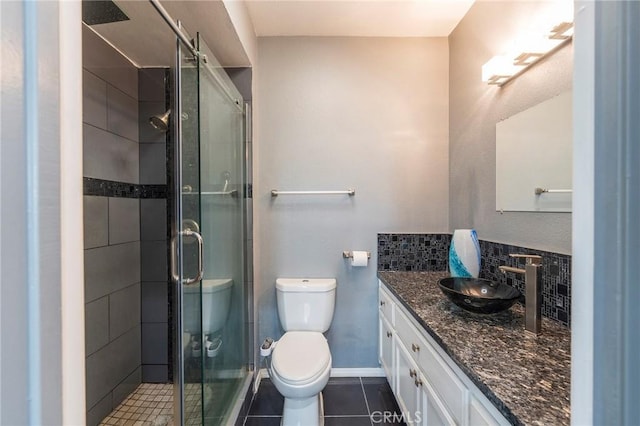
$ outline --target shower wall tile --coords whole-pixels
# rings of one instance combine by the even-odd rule
[[[141,310],[140,297],[140,284],[137,283],[126,288],[110,294],[109,299],[109,331],[110,339],[114,340],[126,332],[135,327],[140,325]]]
[[[135,142],[85,123],[83,127],[83,176],[88,177],[122,182],[139,183],[139,145]]]
[[[114,388],[125,378],[129,376],[140,364],[140,327],[137,326],[103,348],[86,358],[86,399],[87,407],[92,407],[103,398],[111,393]]]
[[[86,250],[85,251],[85,302],[89,302],[141,281],[140,280],[141,276],[140,271],[140,242],[129,243]]]
[[[167,260],[167,245],[166,241],[143,241],[141,244],[141,265],[142,281],[166,281],[168,277]]]
[[[87,123],[102,129],[107,129],[107,83],[90,72],[85,69],[83,72],[83,122]]]
[[[90,196],[84,196],[83,199],[84,248],[86,249],[104,246],[108,245],[108,198],[104,197]]]
[[[128,95],[112,85],[107,85],[107,130],[112,133],[119,135],[133,141],[138,141],[138,103],[137,99]]]
[[[168,302],[168,285],[166,281],[162,282],[141,282],[141,319],[142,323],[168,323],[168,311],[169,307]]]
[[[166,199],[144,199],[140,201],[140,219],[141,223],[140,238],[143,241],[149,241],[158,240],[167,241],[167,204]]]
[[[139,180],[141,184],[167,184],[166,165],[166,144],[164,143],[141,143],[139,146],[140,175]]]
[[[142,366],[142,372],[143,382],[148,383],[165,383],[169,382],[168,369],[168,365],[161,365],[147,364]]]
[[[140,284],[141,275],[140,238],[140,198],[161,194],[166,196],[166,184],[161,187],[139,185],[139,153],[138,68],[89,29],[83,26],[83,184],[85,212],[85,275],[87,420],[89,424],[98,424],[118,403],[122,396],[140,382],[141,369]]]
[[[168,345],[168,329],[166,324],[162,323],[142,323],[142,364],[168,364],[168,354],[166,349]]]
[[[113,373],[110,362],[111,361],[112,347],[106,346],[87,357],[85,366],[86,370],[86,407],[92,407],[102,399],[107,396],[111,399],[111,391],[115,385],[112,383],[113,377]]]
[[[86,417],[86,426],[98,426],[102,421],[112,410],[112,395],[108,394],[92,407],[87,407],[88,409]]]
[[[138,70],[130,61],[109,45],[100,37],[87,27],[83,26],[82,37],[83,68],[91,72],[95,75],[121,90],[128,95],[136,99],[138,96]]]
[[[163,114],[168,109],[164,101],[144,102],[142,100],[139,104],[139,121],[138,119],[139,133],[138,140],[142,143],[160,143],[165,144],[167,132],[164,132],[154,128],[149,121],[150,117]]]
[[[142,381],[142,372],[141,367],[137,367],[134,371],[115,387],[112,392],[112,405],[117,406],[131,393],[139,386]]]
[[[122,198],[109,198],[109,244],[112,245],[140,240],[140,203],[138,199]]]
[[[146,356],[142,356],[142,377],[145,382],[168,382],[170,374],[171,332],[169,325],[170,299],[170,284],[167,266],[168,250],[168,211],[167,190],[162,196],[141,200],[140,210],[141,222],[141,247],[142,267],[141,304],[142,343]],[[151,116],[164,114],[169,108],[168,97],[168,86],[169,74],[168,69],[160,68],[139,70],[139,159],[140,163],[139,178],[141,184],[149,186],[154,185],[168,187],[169,180],[167,166],[168,162],[171,131],[163,132],[152,127],[148,121]],[[159,352],[159,356],[149,356],[149,350]]]
[[[85,351],[88,356],[92,354],[109,343],[109,298],[106,296],[85,305]]]
[[[139,70],[138,97],[139,101],[154,102],[160,102],[164,104],[165,100],[165,84],[166,68],[143,68]]]

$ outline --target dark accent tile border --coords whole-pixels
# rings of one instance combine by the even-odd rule
[[[378,271],[442,271],[448,269],[448,251],[451,238],[451,234],[378,234]]]
[[[508,256],[513,253],[522,253],[537,254],[543,257],[542,315],[570,327],[571,310],[571,256],[512,245],[480,240],[480,244],[482,260],[480,277],[509,284],[524,293],[524,276],[512,273],[502,274],[497,266],[506,265],[523,268],[525,259],[513,259]],[[451,234],[378,234],[378,271],[448,271],[448,254],[451,238]]]
[[[86,177],[83,177],[83,194],[91,196],[119,197],[124,198],[155,199],[167,199],[167,185],[145,185],[128,183],[105,180]]]

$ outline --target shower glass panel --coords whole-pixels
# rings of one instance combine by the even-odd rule
[[[198,34],[196,44],[199,55],[194,56],[184,47],[180,53],[180,128],[181,142],[179,219],[180,229],[178,252],[181,270],[182,331],[181,393],[183,424],[200,424],[213,425],[230,423],[235,404],[238,400],[248,372],[246,355],[247,329],[247,311],[244,269],[244,130],[243,100],[214,56]]]

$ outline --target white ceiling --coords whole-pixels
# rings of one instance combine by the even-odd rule
[[[354,36],[377,37],[447,37],[469,9],[474,0],[263,0],[223,0],[228,1],[243,1],[247,6],[257,36]],[[147,0],[114,0],[131,20],[90,26],[138,65],[143,67],[168,66],[175,61],[175,37],[173,33]],[[223,67],[250,66],[250,62],[234,29],[223,2],[219,0],[162,0],[162,4],[174,20],[178,18],[193,37],[198,30]]]
[[[376,37],[447,37],[470,8],[475,0],[253,0],[246,1],[257,36],[353,36]]]
[[[131,19],[125,21],[94,25],[90,27],[116,47],[139,67],[169,66],[175,62],[175,35],[157,12],[147,0],[115,0],[116,5]],[[223,2],[218,0],[199,1],[185,0],[162,0],[162,4],[173,19],[181,21],[186,30],[192,38],[199,32],[221,64],[229,67],[248,66],[250,63],[230,20]]]

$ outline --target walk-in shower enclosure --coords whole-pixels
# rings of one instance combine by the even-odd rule
[[[157,2],[120,2],[86,15],[83,30],[83,50],[85,249],[85,302],[87,409],[87,424],[95,425],[115,413],[122,402],[128,402],[141,382],[161,384],[157,400],[165,401],[168,392],[174,403],[170,414],[165,402],[157,417],[140,419],[155,424],[215,425],[233,423],[252,379],[252,360],[250,320],[251,294],[250,260],[247,199],[252,194],[247,179],[251,156],[247,152],[248,105],[195,27],[191,34]],[[107,2],[86,2],[86,8],[96,4],[102,8]],[[110,19],[119,9],[118,20]],[[147,386],[142,394],[157,386]]]

